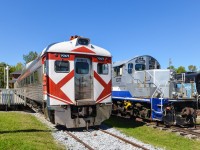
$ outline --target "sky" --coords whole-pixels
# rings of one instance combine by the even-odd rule
[[[171,59],[172,65],[176,67],[183,66],[187,69],[188,65],[196,65],[199,70],[200,68],[200,0],[83,0],[0,0],[0,62],[4,62],[10,65],[15,65],[19,62],[24,63],[23,56],[27,54],[31,51],[35,51],[39,53],[47,46],[52,43],[66,41],[73,35],[79,35],[85,37],[90,38],[92,44],[102,47],[110,51],[113,57],[113,62],[130,59],[136,56],[143,55],[151,55],[159,61],[163,70],[169,66],[169,59]]]

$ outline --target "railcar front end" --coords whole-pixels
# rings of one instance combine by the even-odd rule
[[[44,112],[47,117],[51,121],[57,124],[64,125],[68,128],[87,127],[96,125],[100,125],[102,122],[110,117],[112,107],[111,94],[111,54],[106,50],[95,45],[91,44],[89,39],[77,36],[71,38],[71,40],[66,42],[56,43],[50,45],[42,51],[41,55],[39,56],[38,61],[28,67],[22,76],[19,82],[23,81],[23,79],[29,79],[31,75],[39,69],[42,71],[40,75],[41,82],[42,88],[38,87],[39,93],[43,98],[38,99],[34,97],[30,97],[31,93],[27,93],[26,97],[29,99],[41,104]],[[40,62],[40,67],[36,66],[37,62]],[[30,86],[28,83],[26,87]],[[17,85],[21,85],[20,83]]]

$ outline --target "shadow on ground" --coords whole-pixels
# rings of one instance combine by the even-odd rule
[[[108,128],[110,127],[125,128],[134,128],[139,127],[145,125],[145,123],[136,121],[135,120],[130,118],[126,118],[115,116],[111,116],[108,120],[104,121],[103,125],[105,124]]]
[[[28,129],[26,130],[16,130],[4,131],[0,131],[0,134],[4,134],[13,133],[22,133],[25,132],[23,133],[37,132],[53,132],[50,130],[42,130],[32,129]]]

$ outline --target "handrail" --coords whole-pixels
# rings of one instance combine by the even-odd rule
[[[160,91],[162,96],[160,97],[163,98],[164,94],[162,90],[160,88],[160,84],[154,77],[154,80],[158,83],[158,87],[156,84],[154,84],[157,88],[156,89],[152,95],[151,98],[153,98],[153,97],[157,90],[158,91],[159,90]],[[153,79],[153,77],[149,72],[145,70],[145,72],[147,72]]]

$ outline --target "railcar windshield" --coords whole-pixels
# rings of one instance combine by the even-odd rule
[[[69,72],[69,61],[55,61],[55,72]]]
[[[98,75],[99,74],[107,75],[108,73],[108,64],[98,63],[97,68]]]
[[[76,62],[76,73],[79,74],[88,74],[89,72],[89,66],[88,62]]]

